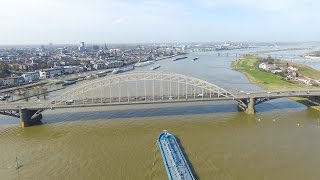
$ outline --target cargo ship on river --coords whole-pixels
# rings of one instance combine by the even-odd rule
[[[161,67],[160,65],[156,65],[156,66],[150,68],[150,70],[155,70]]]
[[[193,180],[195,179],[189,166],[183,154],[182,150],[181,150],[175,137],[171,134],[165,130],[159,135],[158,140],[158,142],[164,163],[168,176],[169,180],[182,180],[180,179],[189,180]]]
[[[112,74],[117,74],[129,71],[133,70],[135,68],[132,66],[127,66],[129,67],[121,68],[117,68],[112,71]]]
[[[150,65],[155,63],[155,61],[153,60],[151,61],[139,62],[134,65],[136,67],[142,67]]]
[[[188,58],[189,57],[183,56],[185,57],[179,57],[174,59],[173,61],[176,61]]]
[[[62,82],[62,86],[68,86],[76,83],[76,81],[68,80],[66,80]]]

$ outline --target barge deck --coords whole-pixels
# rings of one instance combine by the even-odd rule
[[[175,137],[171,134],[165,130],[159,135],[158,142],[160,149],[164,162],[168,176],[169,180],[193,180],[195,179],[185,158],[183,154]]]

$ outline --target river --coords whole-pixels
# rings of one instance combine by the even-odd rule
[[[90,108],[61,110],[49,110],[44,112],[43,125],[22,129],[18,127],[18,119],[0,115],[0,179],[147,179],[168,179],[159,149],[156,143],[157,137],[162,130],[166,129],[178,138],[197,178],[202,179],[237,180],[264,179],[278,180],[289,179],[304,179],[317,180],[320,176],[318,169],[320,158],[317,154],[320,148],[318,137],[320,137],[320,116],[319,112],[287,99],[279,99],[257,105],[257,115],[247,115],[237,110],[236,102],[225,102],[181,104],[172,104]],[[169,59],[157,62],[161,66],[157,71],[174,72],[200,78],[232,91],[256,91],[261,89],[250,84],[246,77],[240,73],[232,70],[229,65],[236,57],[217,57],[213,52],[190,54],[188,59],[175,62]],[[16,155],[23,166],[18,171],[14,168]],[[137,69],[137,71],[149,70],[149,66]],[[199,57],[198,61],[191,61],[193,57]],[[231,52],[241,52],[250,50],[236,50]]]

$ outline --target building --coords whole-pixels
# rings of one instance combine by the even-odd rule
[[[85,50],[85,43],[83,42],[81,42],[79,47],[79,51],[82,52],[86,51]]]
[[[93,64],[93,68],[97,70],[100,69],[105,69],[106,68],[106,64],[101,62],[98,62]]]
[[[259,63],[259,68],[264,70],[268,71],[272,70],[276,68],[276,65],[275,64],[261,63],[260,65]]]
[[[1,80],[2,84],[2,86],[8,86],[10,87],[19,85],[24,83],[24,78],[20,76],[16,76],[18,77],[13,77],[5,78]]]
[[[28,72],[24,74],[22,74],[22,78],[23,77],[25,82],[34,82],[39,81],[40,77],[40,76],[39,72]]]
[[[264,63],[259,64],[258,68],[259,66],[259,68],[264,70],[267,71],[275,71],[272,73],[277,72],[281,72],[285,70],[286,69],[285,65],[279,64],[269,64],[264,62]]]
[[[64,66],[63,68],[63,72],[64,74],[68,74],[79,73],[81,71],[81,67],[77,66]]]
[[[264,69],[265,71],[267,64],[265,63],[261,63],[261,65],[260,63],[258,67],[261,69]]]
[[[22,84],[25,82],[23,77],[22,76],[19,76],[15,77],[11,77],[8,79],[13,79],[13,84],[14,86]]]
[[[124,62],[122,61],[111,61],[106,63],[107,68],[118,68],[124,66]]]
[[[4,87],[10,86],[9,87],[14,85],[14,80],[10,78],[4,78],[2,81]]]
[[[292,79],[298,76],[298,68],[295,68],[291,66],[290,65],[287,69],[288,76],[287,77],[288,79]]]
[[[293,72],[298,72],[298,68],[297,68],[290,66],[287,68],[288,73]]]
[[[271,73],[275,74],[284,72],[280,69],[274,69],[276,70],[271,70]]]
[[[51,77],[61,76],[63,71],[63,67],[53,67],[55,68],[44,69],[39,71],[40,79],[53,78]]]
[[[299,82],[301,82],[307,85],[312,85],[312,79],[311,79],[307,77],[296,77],[295,80]]]

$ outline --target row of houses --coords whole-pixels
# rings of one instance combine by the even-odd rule
[[[104,63],[106,62],[93,62],[95,61],[91,62],[92,65],[93,63],[93,69],[97,70],[102,69],[114,68],[118,68],[124,66],[124,61],[111,61]]]
[[[82,72],[84,70],[83,67],[75,66],[58,66],[56,67],[45,69],[38,71],[39,75],[39,79],[44,79],[51,78],[63,75],[64,74],[70,74]],[[29,76],[32,77],[32,76],[33,75]]]
[[[280,73],[285,72],[286,77],[284,77],[288,80],[293,80],[302,83],[306,85],[314,85],[319,84],[319,82],[315,80],[308,77],[299,75],[298,70],[299,69],[292,66],[288,66],[281,64],[275,64],[261,63],[260,65],[259,63],[259,68],[272,73],[276,74]]]
[[[19,76],[17,77],[1,78],[0,79],[0,87],[8,87],[15,86],[21,84],[23,84],[25,82],[23,77]]]
[[[42,79],[45,79],[60,76],[64,74],[69,74],[78,73],[84,70],[82,69],[84,68],[77,66],[59,66],[61,67],[57,67],[39,70],[38,71],[30,72],[25,73],[20,76],[16,76],[4,78],[0,78],[0,87],[11,87],[23,84],[28,83],[36,82]]]
[[[90,66],[56,66],[52,68],[50,68],[39,70],[33,72],[29,72],[25,73],[20,76],[11,77],[5,78],[0,78],[0,87],[11,87],[19,85],[26,83],[29,83],[36,82],[42,79],[46,79],[64,75],[65,74],[69,74],[78,73],[83,71],[95,69],[96,70],[111,68],[118,68],[124,66],[124,61],[116,61],[102,62],[98,62],[92,61],[91,63],[90,61]]]
[[[313,85],[318,84],[318,82],[308,77],[303,76],[301,77],[295,77],[294,80],[304,84],[307,85],[311,85],[309,86]]]
[[[259,63],[259,68],[264,70],[267,71],[268,71],[275,74],[285,72],[289,74],[290,75],[294,75],[292,76],[296,77],[298,73],[298,68],[296,68],[292,66],[288,66],[281,64],[275,64],[261,63],[260,65]]]

